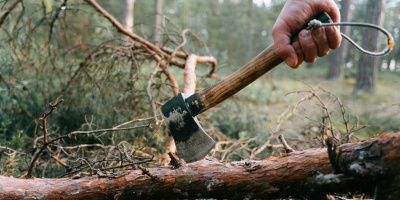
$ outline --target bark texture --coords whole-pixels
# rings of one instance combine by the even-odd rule
[[[343,39],[343,40],[340,47],[332,52],[330,58],[331,59],[330,66],[328,70],[327,77],[328,80],[333,80],[335,81],[342,80],[344,76],[344,72],[347,54],[348,54],[348,41],[343,41],[346,39]],[[341,21],[346,22],[351,21],[352,19],[352,11],[351,7],[352,3],[352,0],[342,0],[340,3],[340,9]],[[349,35],[350,31],[350,27],[348,26],[341,26],[340,28],[341,32],[345,34],[345,35]]]
[[[367,55],[362,53],[357,67],[357,71],[356,84],[352,94],[372,93],[376,93],[376,87],[377,71],[379,58]],[[384,17],[384,9],[386,4],[386,0],[368,0],[367,9],[366,22],[382,26],[383,21]],[[367,29],[363,32],[362,45],[363,47],[371,51],[377,51],[378,47],[378,31],[371,29]]]
[[[133,33],[134,19],[134,0],[124,0],[124,4],[122,17],[121,22],[122,20],[122,26],[127,30],[132,33]],[[132,43],[132,39],[125,35],[122,35],[122,38],[124,45],[129,45]]]
[[[353,144],[345,144],[336,149],[336,156],[331,156],[333,165],[337,173],[342,173],[355,179],[366,188],[370,187],[377,199],[391,199],[395,200],[400,198],[400,132],[398,133],[387,133],[364,142]]]
[[[346,144],[330,150],[329,158],[326,149],[314,149],[293,152],[280,157],[275,157],[260,161],[246,161],[226,163],[208,159],[192,163],[184,164],[180,169],[164,168],[149,168],[145,175],[142,170],[133,170],[128,174],[118,178],[102,178],[95,176],[73,179],[66,178],[58,179],[21,179],[6,177],[0,177],[0,199],[111,199],[115,198],[124,199],[209,198],[234,198],[238,199],[249,198],[285,198],[289,196],[306,197],[313,199],[322,199],[326,193],[362,191],[368,193],[374,192],[380,199],[395,199],[400,196],[400,133],[391,133],[376,137],[364,142]],[[333,163],[334,168],[339,174],[333,174],[333,169],[329,160]]]
[[[153,30],[153,40],[154,44],[158,46],[162,45],[162,32],[160,29],[162,26],[162,14],[163,0],[155,0],[155,9],[154,7],[155,13],[154,17]]]

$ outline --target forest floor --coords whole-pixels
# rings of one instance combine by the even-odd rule
[[[213,120],[217,120],[216,125],[226,134],[234,138],[257,137],[262,141],[266,141],[271,133],[277,130],[279,134],[284,134],[286,138],[300,148],[320,147],[321,143],[317,141],[311,143],[309,138],[316,138],[322,122],[322,118],[326,116],[322,104],[330,111],[333,124],[333,128],[343,134],[351,130],[357,130],[353,136],[352,141],[363,140],[375,134],[394,131],[400,131],[400,94],[397,90],[400,83],[399,72],[379,71],[376,93],[355,95],[351,94],[355,84],[355,69],[346,69],[344,81],[326,81],[326,67],[319,67],[315,65],[311,67],[303,66],[299,69],[293,70],[286,66],[281,65],[250,85],[235,96],[211,111]],[[315,96],[302,102],[301,99],[314,92]],[[339,100],[345,110],[344,115],[338,100]]]

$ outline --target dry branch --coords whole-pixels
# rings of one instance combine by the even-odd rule
[[[202,63],[211,63],[212,65],[212,69],[207,76],[211,77],[214,73],[215,67],[217,64],[217,62],[215,58],[210,56],[198,56],[194,54],[191,54],[187,56],[185,65],[184,74],[184,85],[183,92],[186,96],[190,96],[191,95],[195,92],[196,84],[196,76],[195,69],[197,64]]]
[[[145,47],[142,48],[146,48],[150,51],[158,54],[167,59],[171,63],[177,66],[183,67],[181,64],[175,63],[175,59],[172,59],[171,56],[163,51],[158,47],[150,42],[126,29],[110,14],[99,5],[96,1],[92,0],[86,0],[87,4],[88,3],[94,8],[102,15],[111,22],[114,27],[119,31],[124,34],[128,36],[135,41],[136,41],[145,46]]]
[[[25,199],[33,198],[46,199],[100,199],[122,198],[120,199],[190,198],[285,198],[289,196],[306,197],[313,199],[322,199],[326,193],[343,193],[359,191],[369,194],[374,193],[383,199],[396,199],[400,194],[400,133],[392,133],[379,136],[363,142],[341,145],[335,149],[334,163],[342,174],[331,174],[333,171],[326,149],[314,149],[293,152],[280,157],[276,157],[261,161],[245,161],[225,163],[214,160],[206,160],[185,164],[180,169],[166,168],[150,168],[139,170],[132,170],[129,174],[114,178],[104,178],[93,176],[76,179],[63,178],[59,179],[21,179],[6,177],[0,177],[0,198]]]
[[[186,44],[185,34],[191,30],[185,29],[182,33],[183,42],[174,50],[167,48],[161,48],[136,34],[122,25],[109,13],[104,9],[94,0],[85,0],[89,4],[111,23],[118,31],[129,37],[134,41],[135,41],[134,46],[135,48],[142,49],[149,53],[152,57],[159,65],[161,67],[171,83],[174,94],[178,94],[179,90],[178,84],[173,76],[166,67],[169,65],[173,65],[181,68],[185,68],[185,63],[179,61],[176,57],[183,59],[187,59],[188,55],[186,53],[178,51]],[[203,56],[198,58],[197,63],[211,63],[212,65],[211,69],[208,75],[210,77],[215,77],[216,75],[214,74],[217,62],[216,63],[216,59],[210,56]]]
[[[25,177],[29,178],[32,177],[33,171],[38,163],[43,152],[47,151],[51,158],[61,165],[67,168],[67,173],[64,175],[78,173],[84,168],[82,168],[75,166],[71,166],[58,157],[61,150],[65,153],[65,149],[71,148],[92,147],[109,148],[105,146],[98,144],[84,145],[80,145],[72,147],[63,147],[57,144],[60,140],[66,139],[78,135],[87,135],[96,133],[100,133],[104,134],[108,132],[121,131],[137,129],[146,128],[150,128],[152,123],[156,120],[154,117],[145,118],[128,121],[118,125],[112,128],[105,129],[101,129],[86,131],[74,131],[69,133],[65,135],[59,135],[54,138],[49,136],[51,135],[47,129],[47,120],[50,115],[56,110],[58,105],[64,101],[63,99],[58,99],[53,103],[49,103],[50,110],[39,119],[43,122],[43,126],[39,127],[43,130],[43,135],[35,139],[34,142],[35,151],[31,158],[31,162],[30,163],[27,172],[21,177]],[[101,168],[95,170],[106,170],[110,169],[123,168],[127,166],[137,165],[138,163],[149,162],[140,158],[138,162],[133,162],[133,160],[129,160],[131,154],[134,152],[132,152],[128,155],[124,149],[125,156],[129,161],[131,163],[128,165],[123,165],[124,159],[117,160],[122,164],[119,166],[107,167],[101,166]],[[85,159],[78,158],[74,160],[80,160],[86,164],[93,172],[95,168]],[[130,124],[138,122],[143,122],[145,121],[149,122],[147,124],[128,127],[122,127]],[[57,152],[52,152],[51,147],[55,146],[57,147]],[[41,144],[37,146],[38,140],[44,140]],[[107,159],[103,159],[99,162],[107,162]],[[141,150],[135,150],[136,154]],[[114,161],[110,160],[110,164]],[[145,156],[150,157],[149,154]],[[108,157],[110,154],[108,151]],[[110,147],[111,149],[115,147]],[[120,154],[122,153],[120,150]]]
[[[42,118],[39,119],[42,121],[43,121],[43,126],[41,127],[43,131],[43,140],[44,144],[41,147],[37,149],[31,159],[31,162],[28,169],[27,173],[27,177],[31,177],[32,171],[36,165],[36,163],[40,157],[43,152],[51,142],[48,142],[48,137],[47,122],[47,118],[56,110],[58,105],[64,101],[63,99],[59,100],[58,99],[53,103],[49,103],[50,111],[44,114]]]
[[[11,12],[12,10],[16,8],[16,6],[23,0],[15,0],[10,6],[1,13],[0,14],[0,27],[1,27],[5,20]]]
[[[197,55],[193,54],[190,54],[187,58],[184,71],[184,85],[183,92],[186,96],[190,96],[193,94],[194,94],[196,86],[196,75],[195,70],[197,62]]]

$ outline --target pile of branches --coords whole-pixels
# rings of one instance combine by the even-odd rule
[[[207,77],[219,79],[215,72],[217,65],[216,59],[211,56],[202,56],[188,53],[183,49],[187,42],[187,35],[194,34],[188,29],[182,30],[180,43],[172,35],[167,37],[168,42],[174,44],[176,48],[170,48],[164,45],[157,46],[122,26],[118,21],[94,0],[87,0],[86,3],[96,10],[103,17],[111,23],[116,30],[131,39],[129,43],[122,42],[120,38],[111,40],[97,46],[88,54],[74,71],[59,93],[65,96],[74,92],[77,83],[83,84],[79,77],[82,73],[100,89],[101,85],[96,79],[96,75],[101,73],[101,67],[96,67],[104,63],[108,65],[121,64],[117,61],[123,59],[125,63],[132,63],[137,67],[136,71],[132,70],[130,87],[134,87],[134,82],[140,79],[139,66],[146,62],[152,68],[150,76],[146,81],[144,92],[140,91],[139,95],[128,100],[131,105],[125,109],[135,109],[140,115],[129,121],[124,122],[109,128],[98,129],[99,125],[91,119],[85,118],[85,123],[81,126],[82,130],[65,133],[50,122],[52,117],[56,114],[56,110],[72,99],[68,95],[65,99],[58,98],[53,102],[49,103],[44,114],[37,121],[33,139],[27,145],[28,152],[18,151],[5,146],[0,146],[0,156],[5,155],[9,157],[0,168],[0,174],[24,177],[78,177],[95,174],[113,177],[123,175],[127,169],[146,169],[142,166],[151,167],[158,166],[168,163],[170,159],[166,152],[151,146],[151,137],[159,137],[168,132],[164,126],[162,118],[159,111],[160,101],[172,97],[182,91],[188,95],[192,94],[196,88],[196,79],[195,68],[198,63],[208,63],[210,67]],[[123,140],[115,141],[113,133],[118,132],[122,134],[129,133],[129,131],[145,132],[149,133],[141,137],[135,136],[133,143]],[[61,13],[68,6],[68,1],[64,1],[55,11],[50,21],[49,41],[51,41],[55,24]],[[16,0],[0,15],[0,27],[10,13],[20,5],[25,8],[24,1]],[[183,89],[179,87],[177,79],[170,70],[171,65],[182,70],[185,77]],[[144,104],[140,101],[147,97],[150,106],[139,112],[137,108]],[[169,91],[163,90],[157,78],[163,76],[167,79],[161,84],[169,86]],[[162,148],[174,152],[174,142],[170,140],[169,146]],[[154,96],[155,90],[163,95],[162,99]],[[0,77],[1,81],[11,88],[4,78]],[[20,106],[32,118],[36,118],[21,106]],[[95,69],[92,74],[87,71],[91,67]],[[107,75],[112,73],[106,72],[105,78],[113,79]],[[211,132],[218,129],[209,126]],[[20,166],[24,160],[27,166]],[[224,137],[221,133],[216,137]],[[53,53],[49,47],[49,54]]]
[[[145,94],[141,94],[141,98],[147,98],[149,103],[148,116],[137,118],[106,129],[97,129],[97,125],[92,120],[86,119],[82,127],[86,127],[88,131],[73,131],[65,134],[57,130],[52,130],[47,123],[58,107],[63,105],[64,99],[58,99],[48,105],[47,111],[40,117],[30,153],[21,152],[5,147],[0,147],[9,157],[10,162],[4,163],[1,173],[7,175],[6,170],[11,168],[12,161],[18,154],[26,163],[26,168],[20,177],[78,177],[96,174],[100,175],[117,176],[124,174],[126,169],[139,169],[143,166],[157,167],[168,163],[171,158],[166,152],[175,152],[174,143],[172,138],[164,151],[148,146],[149,138],[139,139],[146,142],[131,143],[126,141],[116,142],[108,134],[133,130],[138,130],[150,132],[150,136],[162,137],[159,132],[168,132],[163,124],[163,120],[159,111],[160,103],[182,91],[189,97],[196,89],[196,65],[200,63],[209,63],[210,69],[207,76],[217,80],[221,79],[216,75],[217,60],[210,56],[201,56],[187,52],[183,49],[187,43],[187,34],[193,34],[190,30],[186,29],[181,32],[180,43],[173,36],[167,36],[168,42],[174,44],[176,48],[169,48],[164,45],[157,46],[122,26],[118,21],[94,0],[86,0],[86,3],[96,10],[99,14],[109,21],[117,31],[130,38],[132,42],[127,45],[121,42],[106,42],[96,47],[85,57],[61,91],[62,94],[69,94],[80,73],[86,73],[92,82],[96,79],[87,72],[89,67],[100,64],[99,62],[110,63],[109,57],[118,57],[133,63],[138,67],[141,63],[148,62],[152,67],[150,76],[146,81]],[[324,101],[316,88],[310,86],[310,91],[293,92],[299,94],[305,94],[295,106],[291,107],[279,117],[274,128],[269,135],[268,140],[259,146],[254,145],[259,138],[246,138],[233,141],[216,128],[200,118],[204,127],[218,142],[211,155],[222,161],[228,161],[240,159],[258,159],[266,157],[265,151],[270,150],[277,153],[290,152],[290,148],[282,136],[280,143],[276,138],[281,132],[282,124],[288,120],[304,102],[314,99],[321,108],[324,116],[321,121],[313,121],[318,125],[319,132],[315,134],[318,142],[315,146],[326,146],[325,142],[328,137],[333,139],[338,144],[349,142],[354,133],[365,126],[359,126],[351,127],[349,116],[345,107],[338,98],[326,91],[339,106],[346,132],[342,133],[334,127],[332,111]],[[170,69],[171,65],[183,70],[184,78],[183,88],[179,87],[177,79]],[[21,1],[15,0],[1,16],[1,23],[7,16]],[[79,140],[83,137],[92,137],[95,142],[89,143],[80,143],[71,145],[70,139]],[[161,76],[167,77],[163,84],[169,86],[169,91],[164,90],[155,79]],[[166,97],[154,97],[154,87]],[[138,79],[139,74],[132,74],[133,79]],[[136,104],[138,97],[129,104]],[[61,12],[61,8],[56,11],[56,16]],[[60,6],[66,6],[66,1]],[[106,142],[103,137],[108,137]]]

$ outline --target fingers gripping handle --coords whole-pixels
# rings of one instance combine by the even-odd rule
[[[232,96],[267,72],[284,61],[275,53],[274,45],[271,45],[250,61],[244,66],[223,80],[214,85],[204,89],[194,94],[186,99],[186,104],[190,110],[192,116],[195,116],[222,102],[223,101]],[[325,12],[316,18],[321,21],[326,22],[330,20],[330,17]],[[303,27],[306,28],[307,24]]]

